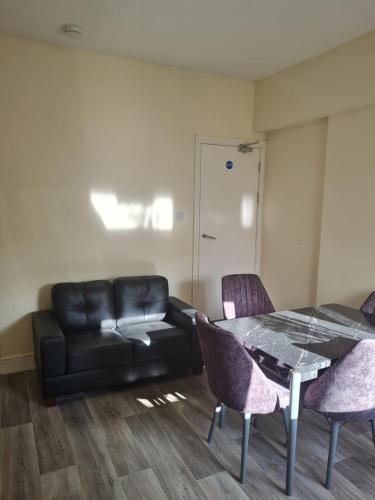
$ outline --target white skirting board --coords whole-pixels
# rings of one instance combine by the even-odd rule
[[[0,375],[4,375],[12,373],[21,372],[35,369],[35,361],[33,352],[28,352],[30,353],[19,354],[0,358]]]

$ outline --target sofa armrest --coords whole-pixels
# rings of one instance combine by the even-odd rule
[[[192,347],[194,351],[200,351],[200,346],[198,338],[196,331],[195,320],[196,309],[184,302],[175,297],[169,297],[168,302],[168,308],[166,317],[166,321],[167,321],[187,331],[191,332],[192,338]]]
[[[198,311],[191,306],[175,297],[169,297],[168,302],[168,308],[167,313],[166,320],[186,330],[191,330],[195,325],[195,314]]]
[[[55,317],[51,311],[41,311],[32,313],[32,322],[35,357],[39,373],[40,379],[64,375],[66,372],[66,360],[65,337]]]

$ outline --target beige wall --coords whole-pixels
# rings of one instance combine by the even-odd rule
[[[261,131],[275,130],[313,120],[319,118],[333,115],[340,112],[375,104],[375,66],[374,62],[375,48],[375,31],[334,49],[318,57],[303,62],[260,81],[256,82],[254,120],[254,129]]]
[[[358,308],[369,293],[375,289],[375,232],[373,228],[373,217],[375,210],[375,107],[364,109],[330,118],[327,148],[327,160],[322,227],[318,289],[318,303],[337,302]]]
[[[171,291],[189,301],[191,293],[193,200],[194,134],[241,138],[252,137],[253,83],[213,76],[0,36],[0,289],[0,357],[31,351],[30,311],[49,306],[49,287],[54,282],[154,272],[170,276]],[[373,143],[375,91],[375,32],[329,52],[256,83],[255,127],[268,133],[261,274],[277,308],[296,307],[315,302],[339,301],[357,306],[375,285],[375,277],[371,267],[375,239],[367,221],[374,209],[372,190],[374,184]],[[129,225],[138,224],[134,229],[111,229],[105,226],[98,209],[108,225],[116,225],[116,213],[128,211]],[[91,200],[92,194],[113,195],[99,200],[102,205],[96,209]],[[184,211],[184,221],[175,221],[175,211]],[[321,231],[321,198],[323,189],[323,219]],[[327,132],[328,136],[327,158],[324,162]],[[152,207],[156,228],[152,229]]]
[[[262,242],[261,276],[274,304],[277,309],[285,309],[293,307],[301,307],[314,304],[316,299],[316,288],[323,184],[326,135],[326,120],[321,120],[304,126],[273,132],[267,135],[267,164],[265,176],[265,187]]]
[[[253,83],[218,77],[16,39],[0,37],[0,289],[0,336],[2,356],[32,351],[30,311],[49,306],[49,285],[59,281],[104,278],[141,273],[159,273],[170,277],[171,292],[186,300],[191,298],[193,210],[194,134],[226,137],[245,138],[251,135],[253,100]],[[116,200],[103,198],[106,225],[116,224],[115,213],[121,210],[130,212],[129,224],[138,223],[137,228],[118,230],[106,228],[90,197],[94,193],[116,195],[118,203],[126,204],[116,208]],[[150,211],[156,199],[156,225],[170,229],[151,229]],[[175,211],[184,211],[184,221],[175,221]]]
[[[268,151],[267,157],[266,194],[264,210],[262,275],[279,308],[302,305],[309,299],[312,304],[317,280],[317,303],[340,302],[357,307],[371,290],[375,290],[375,233],[371,229],[371,214],[375,212],[374,186],[375,182],[374,146],[375,110],[375,31],[318,57],[302,63],[256,83],[254,121],[256,130],[267,131]],[[305,184],[300,178],[299,191],[289,187],[298,182],[296,175],[301,164],[308,166]],[[301,230],[311,238],[304,237],[310,246],[311,254],[297,241]],[[319,232],[320,214],[316,202],[321,200],[322,183],[324,194],[321,232]],[[326,132],[323,122],[310,123],[314,118],[328,118]],[[327,137],[326,156],[324,152],[325,133]]]

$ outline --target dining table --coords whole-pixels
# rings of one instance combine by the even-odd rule
[[[293,495],[293,486],[296,455],[297,434],[300,400],[300,389],[303,382],[311,381],[319,377],[322,372],[350,351],[359,340],[364,339],[375,338],[375,317],[367,315],[355,309],[339,304],[327,304],[321,306],[282,311],[262,315],[215,321],[216,325],[233,333],[245,347],[273,357],[276,365],[282,366],[287,375],[283,382],[289,384],[289,423],[285,491],[288,496]]]

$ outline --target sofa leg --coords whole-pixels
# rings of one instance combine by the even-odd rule
[[[44,405],[47,407],[52,407],[57,405],[57,399],[55,398],[52,398],[48,399],[44,399]]]

